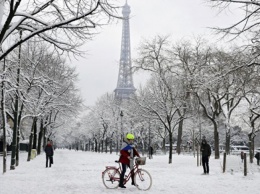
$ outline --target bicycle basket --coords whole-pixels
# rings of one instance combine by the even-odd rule
[[[146,157],[141,157],[136,159],[136,164],[139,165],[145,165],[146,161]]]

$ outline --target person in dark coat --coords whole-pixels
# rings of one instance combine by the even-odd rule
[[[136,150],[133,145],[134,135],[129,133],[128,133],[125,140],[122,145],[122,149],[120,151],[120,155],[119,162],[121,163],[122,167],[122,171],[120,175],[120,178],[119,187],[124,188],[126,188],[123,183],[124,182],[124,178],[127,166],[131,169],[133,168],[133,158],[136,156],[140,157],[138,152]],[[132,181],[132,185],[135,185],[134,180],[133,174],[131,177]]]
[[[53,157],[54,153],[53,148],[51,141],[48,141],[46,147],[45,146],[46,160],[46,169],[48,166],[48,160],[49,162],[49,166],[50,168],[52,163],[53,165]]]
[[[209,160],[211,153],[211,148],[209,144],[208,145],[206,139],[203,139],[201,145],[202,161],[203,168],[204,172],[204,174],[209,174]]]

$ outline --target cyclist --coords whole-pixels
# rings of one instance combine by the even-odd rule
[[[126,170],[127,166],[131,169],[133,169],[133,160],[132,160],[135,156],[140,157],[139,154],[134,147],[133,143],[134,139],[134,135],[130,133],[128,133],[125,138],[122,145],[122,149],[120,151],[120,156],[119,161],[122,165],[122,171],[120,175],[120,178],[119,187],[124,188],[126,188],[123,183]],[[134,180],[133,174],[131,177],[132,181],[132,185],[135,185]]]

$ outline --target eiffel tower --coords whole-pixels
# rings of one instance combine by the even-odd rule
[[[114,90],[115,94],[115,98],[118,100],[129,99],[129,98],[136,90],[134,86],[133,81],[131,65],[131,56],[130,39],[130,35],[129,16],[131,11],[129,6],[126,1],[125,5],[124,5],[122,10],[123,18],[122,38],[121,43],[121,49],[120,62],[118,78],[117,85],[116,89]]]

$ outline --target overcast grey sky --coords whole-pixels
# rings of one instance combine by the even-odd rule
[[[213,31],[207,27],[228,26],[238,19],[238,10],[234,9],[219,14],[218,10],[210,7],[205,0],[128,0],[128,4],[131,8],[130,21],[131,47],[132,57],[133,60],[136,56],[136,50],[142,39],[151,39],[157,35],[170,35],[172,40],[175,41],[185,38],[192,38],[193,36],[202,35],[207,39],[216,40],[213,35]],[[73,64],[77,66],[77,71],[79,74],[79,81],[78,86],[81,90],[81,94],[84,100],[86,105],[90,106],[94,105],[97,99],[102,95],[108,92],[112,92],[116,88],[119,66],[120,51],[121,45],[122,23],[120,21],[111,25],[103,27],[98,35],[90,42],[86,42],[86,44],[83,48],[88,54],[83,58],[78,59],[78,61],[73,60]],[[147,76],[144,74],[139,73],[138,75],[134,75],[134,86],[138,89],[139,85],[146,82]],[[125,4],[125,0],[121,0],[123,6]]]

